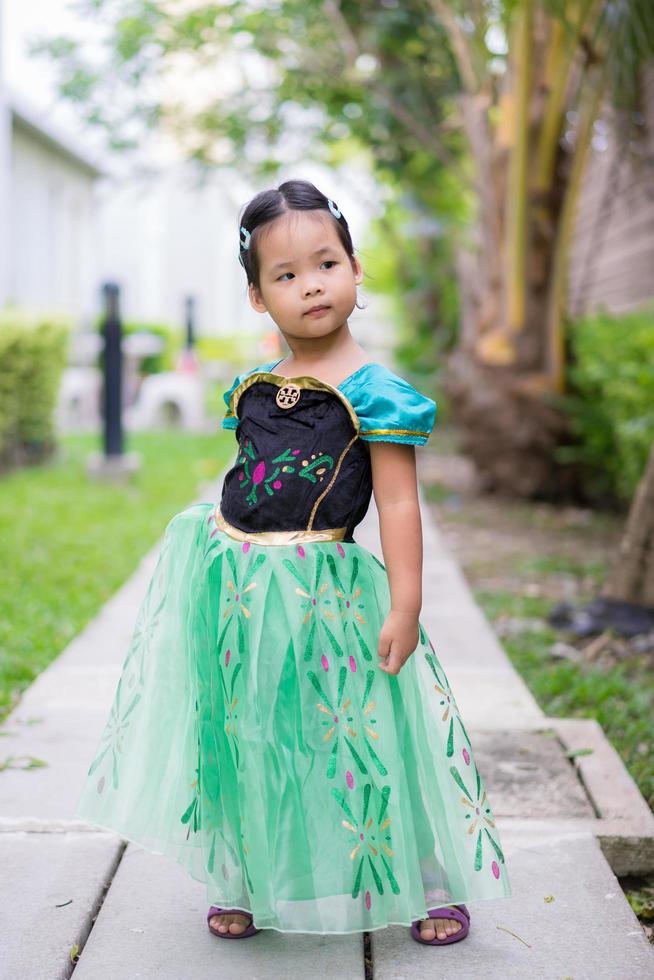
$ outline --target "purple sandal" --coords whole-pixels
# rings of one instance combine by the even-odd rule
[[[215,935],[220,938],[237,939],[247,938],[261,931],[254,926],[252,913],[241,909],[231,909],[214,906],[211,906],[207,915],[207,922],[209,930]],[[250,918],[250,922],[241,933],[221,932],[216,928],[211,925],[210,920],[213,916],[228,913],[238,913]]]
[[[464,939],[467,935],[469,931],[470,913],[464,904],[451,906],[441,907],[428,910],[428,918],[449,918],[460,922],[462,927],[458,932],[448,936],[444,939],[439,939],[436,935],[432,940],[421,938],[419,922],[423,920],[415,920],[411,926],[411,935],[415,940],[424,944],[435,945],[443,945],[455,942]]]

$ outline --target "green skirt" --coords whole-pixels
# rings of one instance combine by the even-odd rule
[[[202,502],[176,515],[167,527],[159,560],[142,604],[108,718],[74,812],[77,816],[182,864],[195,879],[206,883],[208,903],[252,912],[256,927],[298,932],[342,934],[412,923],[440,904],[509,897],[510,887],[494,817],[466,729],[440,662],[421,623],[418,646],[397,676],[380,670],[376,641],[391,603],[387,573],[375,555],[354,541],[274,545],[237,541],[214,524],[214,505]]]

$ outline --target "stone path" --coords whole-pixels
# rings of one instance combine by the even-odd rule
[[[304,979],[322,974],[333,980],[427,980],[646,980],[654,977],[654,954],[613,873],[654,871],[654,818],[596,722],[546,719],[511,665],[423,506],[423,530],[425,544],[423,622],[447,671],[493,801],[513,887],[512,899],[471,904],[472,924],[468,939],[441,949],[418,945],[403,926],[339,937],[263,932],[242,944],[217,940],[206,929],[205,887],[173,862],[74,819],[73,807],[106,719],[139,604],[156,561],[157,547],[82,634],[39,676],[0,730],[1,758],[35,756],[48,765],[28,770],[10,768],[0,772],[0,980],[132,980],[155,977],[161,980]],[[355,537],[381,558],[374,501]],[[220,479],[200,499],[218,499]],[[570,757],[569,753],[590,748],[593,753]],[[77,963],[71,958],[75,945],[82,950]]]

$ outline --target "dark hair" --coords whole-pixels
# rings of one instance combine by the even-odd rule
[[[354,257],[354,249],[347,222],[342,212],[338,218],[334,215],[329,205],[329,199],[310,182],[298,179],[286,181],[275,188],[260,192],[246,204],[239,221],[239,239],[240,243],[239,260],[247,275],[248,283],[259,289],[260,283],[260,269],[257,251],[257,242],[261,235],[260,229],[282,215],[293,210],[325,210],[331,217],[335,224],[338,236],[348,256]],[[243,248],[249,236],[248,248]],[[331,203],[340,211],[333,199]],[[246,229],[246,235],[240,229]]]

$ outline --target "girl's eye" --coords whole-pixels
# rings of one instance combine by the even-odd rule
[[[331,266],[337,264],[337,260],[324,260],[324,262],[320,264],[322,265],[327,264]],[[278,277],[278,281],[282,281],[286,275],[293,275],[293,273],[285,273]]]

